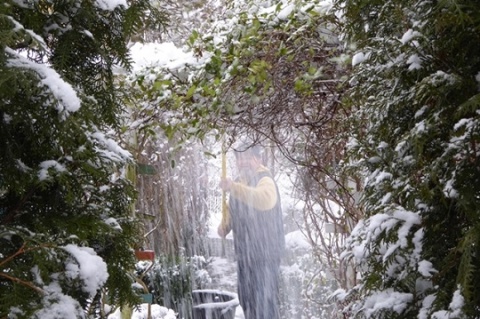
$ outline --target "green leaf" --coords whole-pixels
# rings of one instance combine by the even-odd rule
[[[193,30],[192,34],[189,37],[187,41],[187,43],[191,46],[193,46],[197,39],[198,39],[199,35],[198,31],[194,30]]]
[[[163,87],[168,87],[172,85],[172,81],[170,80],[158,80],[160,81],[155,81],[153,84],[153,88],[157,90],[160,90],[165,88]]]
[[[204,151],[204,154],[209,157],[215,158],[216,160],[217,156],[215,154],[207,151]]]
[[[185,99],[187,100],[191,99],[195,92],[197,88],[197,86],[196,85],[192,85],[188,90],[186,94]]]

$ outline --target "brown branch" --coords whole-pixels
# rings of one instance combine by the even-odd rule
[[[0,263],[0,267],[6,264],[17,256],[24,253],[25,251],[25,247],[26,243],[24,242],[20,248],[14,254],[9,256],[2,261]]]
[[[7,279],[11,281],[27,287],[30,288],[40,294],[45,294],[45,291],[44,291],[40,288],[36,286],[32,283],[27,281],[25,281],[16,277],[11,276],[4,273],[0,273],[0,277],[6,278]]]
[[[50,247],[54,247],[52,245],[48,244],[41,245],[34,247],[26,249],[25,250],[26,242],[24,242],[20,248],[13,254],[9,256],[0,262],[0,267],[4,266],[6,264],[16,257],[20,255],[34,250],[39,249]]]

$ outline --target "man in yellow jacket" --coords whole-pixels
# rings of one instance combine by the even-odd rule
[[[282,212],[278,188],[268,169],[262,165],[260,150],[259,146],[252,146],[235,152],[236,160],[239,176],[235,181],[229,178],[221,179],[220,184],[221,189],[230,193],[228,211],[218,229],[219,236],[224,237],[233,230],[235,254],[237,262],[238,288],[239,301],[246,319],[280,319],[278,304],[279,274],[280,261],[285,247],[285,240],[283,227]]]

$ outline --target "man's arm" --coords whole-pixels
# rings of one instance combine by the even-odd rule
[[[261,178],[255,187],[248,186],[244,184],[236,182],[232,182],[229,187],[230,189],[231,195],[246,204],[251,206],[256,209],[262,211],[266,211],[274,208],[278,200],[277,192],[274,181],[271,177],[266,176],[266,177]]]

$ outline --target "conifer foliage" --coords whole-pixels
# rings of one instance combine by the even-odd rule
[[[162,14],[146,1],[56,0],[5,0],[0,5],[0,313],[0,318],[82,318],[94,316],[102,292],[108,291],[110,304],[130,303],[136,301],[127,272],[133,268],[134,261],[131,249],[135,244],[137,228],[130,216],[134,191],[122,170],[131,157],[115,141],[112,133],[116,128],[121,107],[118,101],[112,69],[115,65],[129,66],[127,40],[146,23],[153,25],[161,22]]]
[[[480,195],[479,144],[480,134],[480,3],[475,0],[425,1],[409,0],[376,1],[371,0],[341,0],[336,3],[343,11],[346,37],[357,46],[353,59],[354,73],[351,80],[350,105],[357,110],[357,133],[350,150],[360,166],[367,174],[364,201],[366,217],[353,231],[347,256],[355,260],[360,270],[361,284],[342,296],[349,304],[348,310],[352,316],[363,318],[478,318],[480,314],[479,256],[480,252],[480,215],[478,207]]]

